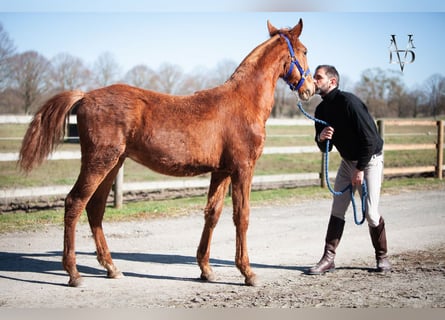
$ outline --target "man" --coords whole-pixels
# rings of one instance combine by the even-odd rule
[[[383,169],[383,141],[378,132],[374,121],[363,102],[353,94],[339,90],[339,75],[334,66],[322,65],[317,67],[314,76],[317,93],[324,99],[316,108],[315,117],[327,122],[329,127],[315,122],[316,136],[316,143],[322,152],[326,152],[326,142],[330,139],[329,152],[335,146],[342,158],[335,181],[335,190],[342,190],[350,184],[361,192],[361,186],[366,179],[368,195],[366,201],[366,210],[365,214],[375,252],[377,272],[391,271],[391,265],[387,257],[387,247],[385,227],[385,223],[378,209]],[[339,196],[334,196],[325,241],[324,253],[321,259],[315,266],[310,268],[307,273],[313,275],[322,274],[335,269],[334,257],[343,232],[345,221],[345,214],[351,201],[349,191]]]

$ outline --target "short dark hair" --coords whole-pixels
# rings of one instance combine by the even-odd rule
[[[337,79],[336,80],[337,86],[338,88],[340,81],[340,77],[338,72],[334,66],[330,65],[320,65],[316,68],[315,72],[320,69],[323,69],[328,77]]]

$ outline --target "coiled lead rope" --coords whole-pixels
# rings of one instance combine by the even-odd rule
[[[354,189],[352,183],[340,191],[335,191],[333,187],[331,186],[328,173],[329,165],[329,150],[330,140],[326,140],[326,149],[324,157],[324,162],[325,177],[328,188],[334,196],[339,196],[349,190],[354,214],[354,220],[356,225],[360,225],[364,223],[365,219],[366,208],[367,188],[366,180],[363,180],[361,197],[362,207],[362,215],[361,220],[358,219],[356,205],[354,197]],[[325,126],[329,126],[328,122],[316,118],[305,111],[300,100],[299,100],[297,95],[297,105],[300,111],[308,118],[313,121],[321,124]]]

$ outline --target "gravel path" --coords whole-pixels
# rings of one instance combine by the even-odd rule
[[[87,225],[79,225],[77,233],[77,259],[79,270],[84,276],[84,286],[80,288],[67,287],[68,275],[61,269],[62,227],[49,227],[37,232],[20,232],[0,235],[0,308],[60,308],[181,307],[190,308],[213,307],[400,307],[445,307],[445,189],[416,192],[408,191],[382,195],[381,209],[386,221],[389,251],[394,271],[387,274],[375,274],[373,252],[367,226],[357,226],[353,223],[352,212],[349,213],[344,235],[337,252],[336,264],[338,268],[335,272],[320,276],[305,276],[304,270],[318,261],[322,252],[330,205],[330,200],[302,201],[293,205],[279,205],[252,208],[248,238],[250,261],[261,282],[256,288],[243,286],[243,278],[234,265],[235,231],[231,218],[231,208],[226,208],[214,233],[211,256],[211,263],[217,275],[216,282],[208,283],[198,280],[200,272],[195,260],[195,253],[203,225],[202,212],[195,212],[185,216],[134,222],[106,223],[104,227],[115,263],[126,276],[121,279],[107,279],[105,271],[98,265],[94,253],[95,248]]]

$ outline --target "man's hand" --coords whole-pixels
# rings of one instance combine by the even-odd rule
[[[322,142],[326,140],[331,140],[334,133],[334,128],[329,126],[328,126],[324,128],[319,135],[319,141]]]
[[[357,169],[355,169],[354,172],[351,183],[352,183],[353,186],[361,186],[363,184],[364,178],[364,171],[361,171]]]

